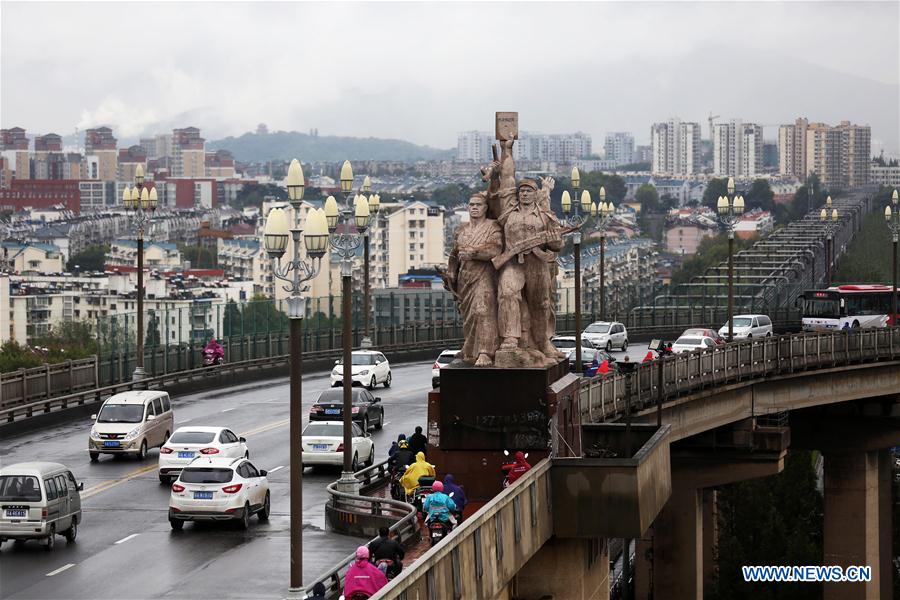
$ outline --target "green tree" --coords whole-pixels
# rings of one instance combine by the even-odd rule
[[[660,206],[658,193],[656,187],[650,183],[641,185],[635,192],[635,199],[641,206],[641,214],[658,212]]]
[[[833,281],[841,283],[882,283],[890,285],[892,264],[892,245],[890,231],[884,222],[883,209],[889,200],[892,188],[884,187],[873,197],[873,211],[865,219],[861,230],[854,238],[847,251],[837,262],[837,268],[833,276]]]
[[[660,206],[662,210],[667,212],[670,210],[678,207],[679,203],[677,198],[669,194],[664,194],[660,199]]]
[[[650,171],[651,167],[651,162],[636,162],[618,166],[616,169],[618,171]]]
[[[672,280],[673,285],[690,282],[692,277],[703,275],[708,268],[715,266],[727,260],[728,256],[728,240],[724,233],[701,240],[696,253],[685,261],[678,270],[673,273]],[[735,254],[740,250],[748,247],[754,243],[750,240],[744,240],[737,238],[734,245]]]
[[[767,180],[763,179],[755,179],[749,190],[744,194],[746,206],[748,210],[756,208],[771,212],[775,210],[774,193],[771,189]]]
[[[287,190],[274,184],[260,184],[258,185],[245,185],[237,194],[231,206],[239,210],[245,207],[251,206],[255,206],[261,209],[263,201],[267,198],[273,198],[279,200],[288,200]]]
[[[283,332],[288,331],[288,319],[285,313],[278,309],[274,301],[261,295],[257,295],[250,301],[239,305],[233,301],[229,301],[226,305],[223,323],[223,332],[226,337]]]
[[[73,272],[88,271],[90,272],[103,271],[105,264],[105,256],[109,249],[109,245],[91,245],[78,253],[71,255],[66,264],[66,268],[67,272]]]
[[[703,196],[702,204],[714,210],[716,210],[718,198],[721,196],[727,195],[727,178],[714,178],[709,181]]]
[[[783,473],[765,478],[738,483],[720,488],[717,495],[717,504],[719,519],[719,538],[717,548],[717,576],[715,584],[708,597],[717,600],[801,600],[821,598],[821,586],[812,584],[748,583],[742,579],[741,565],[799,565],[820,564],[822,555],[822,530],[823,516],[822,497],[816,488],[815,455],[808,451],[797,451],[787,453]]]
[[[148,316],[147,329],[144,342],[145,347],[152,348],[160,346],[160,338],[161,338],[159,326],[159,319],[155,311],[151,309],[148,312]]]
[[[193,245],[178,244],[179,251],[181,251],[182,259],[190,262],[193,268],[208,269],[217,267],[217,253],[213,248],[205,246],[201,244]]]

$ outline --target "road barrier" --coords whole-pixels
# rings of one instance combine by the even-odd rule
[[[330,498],[327,508],[334,512],[364,518],[369,517],[381,522],[387,519],[395,522],[388,528],[398,537],[394,538],[403,545],[419,542],[420,536],[416,507],[407,503],[391,499],[367,496],[363,493],[387,484],[390,478],[387,459],[353,474],[360,484],[360,494],[343,493],[337,490],[338,482],[334,482],[327,487]],[[355,554],[351,554],[336,565],[307,584],[307,589],[311,589],[317,583],[323,583],[327,589],[326,598],[337,598],[343,590],[343,582],[346,571],[355,558]]]
[[[139,381],[128,381],[3,408],[0,412],[0,426],[7,426],[43,415],[48,415],[65,410],[97,404],[113,394],[136,389],[165,389],[170,392],[193,391],[243,383],[256,379],[286,374],[289,354],[225,363],[221,365],[208,366],[148,377]],[[440,340],[382,346],[378,349],[398,361],[429,357],[446,348],[447,344],[461,344],[461,340]],[[341,349],[303,353],[304,367],[311,370],[326,368],[336,359],[341,357]]]
[[[751,339],[702,350],[697,350],[641,364],[631,376],[631,410],[640,410],[658,401],[662,385],[662,402],[706,388],[812,369],[831,368],[863,362],[900,360],[900,327],[844,330],[839,332],[807,333]],[[614,420],[624,415],[626,395],[629,391],[624,373],[612,373],[582,380],[580,386],[581,413],[591,422]]]
[[[100,384],[96,356],[84,359],[72,360],[4,373],[0,374],[0,409],[44,399],[75,393],[81,390],[97,388]]]

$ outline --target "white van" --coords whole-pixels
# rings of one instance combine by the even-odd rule
[[[95,421],[89,436],[89,452],[91,461],[98,461],[100,453],[115,454],[134,454],[140,459],[145,459],[149,448],[160,447],[166,442],[174,428],[174,418],[167,392],[156,390],[140,390],[120,393],[110,397],[103,404],[99,413],[91,416]]]
[[[77,483],[71,471],[63,464],[47,462],[25,462],[0,468],[0,544],[10,539],[15,540],[42,539],[46,550],[53,550],[56,535],[64,535],[69,543],[76,540],[78,526],[82,518],[80,491],[84,489],[82,483]]]
[[[751,315],[735,315],[733,318],[733,335],[735,340],[740,339],[768,337],[773,336],[773,328],[772,323],[769,317],[765,315]],[[721,337],[727,338],[728,332],[728,321],[717,331]]]

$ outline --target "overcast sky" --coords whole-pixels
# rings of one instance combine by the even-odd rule
[[[120,138],[166,131],[175,126],[198,125],[207,139],[242,134],[263,121],[271,130],[319,130],[320,135],[392,137],[443,148],[455,147],[457,131],[492,130],[494,110],[518,110],[522,130],[549,133],[586,131],[598,146],[605,131],[633,131],[639,143],[648,141],[650,123],[673,116],[701,122],[705,138],[708,113],[771,125],[802,117],[834,124],[843,119],[872,126],[873,149],[900,156],[900,19],[899,2],[599,2],[595,3],[177,2],[0,2],[0,125],[23,126],[30,132],[67,134],[101,124],[113,126]],[[777,136],[775,127],[766,127],[766,138]]]

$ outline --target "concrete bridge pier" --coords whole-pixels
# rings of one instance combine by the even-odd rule
[[[890,400],[882,399],[806,410],[791,414],[791,426],[794,446],[822,451],[824,466],[824,481],[823,566],[869,566],[872,570],[872,583],[825,583],[823,600],[860,600],[889,599],[892,595],[892,497],[890,448],[900,443],[900,396]]]
[[[515,598],[525,600],[571,599],[576,600],[609,600],[609,554],[608,541],[604,539],[589,539],[559,538],[554,536],[536,553],[516,575],[513,585]]]
[[[823,600],[878,600],[892,598],[891,542],[892,530],[891,493],[891,458],[889,450],[857,451],[838,451],[824,451],[824,550],[823,565],[838,565],[845,568],[852,565],[871,567],[872,583],[825,583]]]
[[[752,452],[748,449],[742,452],[733,450],[722,454],[683,456],[672,452],[672,495],[654,523],[652,530],[652,581],[649,585],[646,580],[649,571],[639,564],[636,570],[636,598],[643,600],[651,584],[655,598],[703,599],[705,583],[715,576],[714,550],[715,542],[715,496],[709,488],[776,474],[782,470],[785,451]]]

